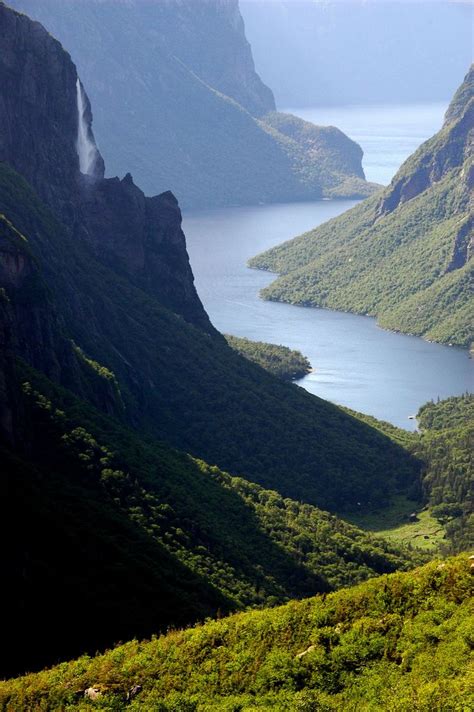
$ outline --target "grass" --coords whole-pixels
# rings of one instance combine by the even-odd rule
[[[418,511],[416,503],[404,496],[400,495],[393,498],[392,506],[384,510],[378,510],[365,515],[353,515],[346,518],[361,528],[374,532],[388,540],[393,544],[407,544],[425,551],[438,551],[446,536],[445,528],[437,519],[433,517],[428,506]],[[418,519],[410,522],[409,518],[412,513],[416,513]]]

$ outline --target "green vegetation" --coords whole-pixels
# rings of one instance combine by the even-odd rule
[[[334,512],[351,510],[357,501],[366,509],[387,502],[391,494],[409,490],[418,477],[418,463],[389,438],[334,406],[272,376],[231,349],[221,335],[205,333],[162,306],[158,301],[91,254],[84,242],[71,238],[18,175],[4,164],[0,164],[0,209],[29,240],[28,244],[42,271],[33,270],[26,281],[8,293],[11,301],[20,311],[18,342],[25,345],[20,355],[36,366],[37,344],[44,340],[39,368],[48,371],[53,363],[61,383],[102,410],[151,435],[237,476],[242,475],[291,499],[304,501]],[[114,374],[120,392],[118,397],[114,381],[103,379],[99,389],[94,361]],[[48,339],[36,326],[48,321]],[[81,349],[88,361],[79,355],[71,342]]]
[[[425,500],[430,506],[432,515],[445,527],[450,544],[447,551],[457,551],[474,546],[474,420],[473,415],[474,395],[467,394],[462,396],[450,398],[436,404],[429,403],[422,407],[417,415],[422,432],[417,443],[412,449],[413,454],[425,462],[425,469],[422,479],[422,484]]]
[[[300,712],[339,710],[413,712],[455,712],[472,708],[472,649],[474,641],[473,575],[467,554],[443,562],[436,561],[412,572],[388,575],[329,595],[291,603],[281,608],[240,614],[187,630],[172,632],[148,642],[131,642],[95,658],[85,657],[37,674],[0,683],[0,700],[6,712],[23,709],[47,711],[93,709],[152,709],[161,712],[206,712],[221,710]],[[95,686],[101,695],[95,704],[83,699],[83,690]],[[142,688],[128,704],[126,695],[135,684]]]
[[[11,645],[18,638],[28,642],[17,660],[12,653],[6,662],[8,673],[34,667],[88,650],[93,651],[121,639],[152,634],[173,625],[194,622],[217,612],[272,605],[357,582],[380,573],[410,567],[421,561],[420,556],[384,541],[310,505],[298,503],[180,453],[150,439],[141,437],[21,364],[17,375],[22,381],[21,406],[26,427],[26,447],[19,452],[1,451],[9,494],[4,513],[16,523],[9,552],[15,563],[9,575],[9,608],[12,622]],[[61,610],[79,609],[74,621],[65,628],[54,623]],[[4,628],[4,642],[11,639]]]
[[[366,182],[362,166],[363,152],[359,145],[351,140],[341,130],[331,126],[317,126],[291,114],[272,112],[264,116],[259,123],[268,132],[272,135],[288,156],[293,166],[293,170],[303,185],[315,184],[321,186],[323,196],[327,198],[355,198],[366,197],[378,189],[379,185]]]
[[[394,545],[408,545],[418,550],[429,552],[438,552],[446,547],[446,532],[444,526],[434,516],[429,507],[419,508],[419,504],[403,496],[394,497],[390,507],[370,514],[359,516],[355,514],[349,516],[350,521],[365,530],[374,532],[378,536],[382,536]]]
[[[421,557],[344,523],[310,505],[315,502],[333,511],[372,512],[390,504],[395,496],[405,494],[421,501],[420,460],[425,460],[426,450],[414,451],[418,438],[386,424],[342,410],[272,376],[231,349],[221,336],[194,327],[96,260],[79,241],[74,243],[19,177],[4,165],[0,167],[0,208],[29,240],[16,240],[15,247],[26,258],[23,282],[8,287],[5,309],[10,309],[23,359],[38,370],[17,366],[16,382],[29,383],[18,397],[23,426],[17,437],[16,453],[5,449],[4,462],[11,494],[3,500],[14,523],[9,611],[12,624],[9,649],[21,638],[20,657],[8,656],[12,672],[104,647],[120,639],[146,636],[172,625],[183,625],[214,614],[251,606],[265,606],[362,580],[374,574],[412,565]],[[432,448],[428,470],[440,480],[446,469],[439,459],[441,454],[452,466],[448,480],[459,500],[463,498],[457,452],[451,462],[450,435],[445,449]],[[52,372],[65,389],[46,380],[38,371]],[[58,624],[59,619],[69,620],[71,609],[77,612],[68,626]],[[195,457],[175,453],[169,446],[191,453]],[[465,535],[461,532],[453,545],[459,547]],[[266,489],[242,479],[258,480]],[[37,324],[48,324],[48,330],[37,330]]]
[[[236,351],[253,362],[257,364],[274,375],[284,380],[294,380],[302,377],[311,371],[311,365],[308,359],[300,352],[281,345],[276,345],[263,342],[257,342],[244,338],[240,338],[235,336],[225,335],[227,343]]]
[[[0,674],[16,674],[135,638],[164,635],[149,644],[132,644],[92,661],[85,656],[68,679],[68,664],[48,673],[47,689],[2,686],[4,709],[123,708],[128,687],[138,672],[148,681],[132,706],[158,710],[256,706],[338,706],[346,700],[379,702],[387,674],[400,686],[406,681],[425,704],[436,702],[442,690],[433,686],[433,653],[439,654],[435,673],[452,671],[451,687],[443,686],[443,700],[457,699],[463,690],[464,636],[451,637],[464,623],[464,560],[436,568],[333,597],[330,591],[426,561],[426,554],[366,532],[333,516],[339,512],[374,513],[402,498],[427,499],[455,548],[468,540],[460,524],[468,519],[468,426],[444,428],[416,437],[333,406],[272,375],[234,350],[209,322],[194,289],[176,200],[170,193],[147,200],[130,178],[77,182],[74,160],[60,161],[62,151],[40,151],[50,137],[34,130],[44,119],[39,113],[30,133],[39,163],[33,172],[28,148],[6,155],[31,176],[56,218],[8,165],[0,162],[0,401],[1,511],[7,559],[2,643],[6,651]],[[243,130],[244,147],[268,169],[277,185],[288,172],[312,191],[321,179],[309,165],[345,139],[335,130],[319,131],[290,117],[272,116],[266,126],[226,96],[213,92],[175,54],[159,51],[159,63],[181,100],[188,90],[197,92],[195,107],[206,101],[216,124],[232,136],[230,114],[252,128],[284,160],[281,173]],[[59,46],[26,18],[13,15],[0,0],[0,12],[10,25],[7,75],[13,65],[8,123],[31,112],[31,96],[47,96],[54,116],[54,96],[76,115],[75,69]],[[14,58],[35,70],[27,95],[16,93]],[[76,686],[89,674],[99,677],[100,699],[92,704]],[[66,117],[54,123],[72,151],[75,127]],[[257,357],[275,365],[274,347],[244,344]],[[218,619],[193,632],[164,634],[211,617]],[[278,357],[286,369],[305,358],[280,349]],[[318,593],[324,597],[273,611],[272,606]],[[205,141],[198,145],[213,161],[218,152],[218,131],[210,152]],[[219,619],[234,611],[264,608],[239,619]],[[420,653],[425,634],[432,648],[427,662]],[[342,152],[329,169],[345,174]],[[194,120],[193,105],[186,102],[186,116]],[[45,74],[39,56],[52,60]],[[233,179],[248,189],[241,171]],[[297,166],[291,161],[294,144],[298,147]],[[64,76],[68,87],[48,80]],[[242,164],[237,141],[232,152]],[[436,609],[435,620],[423,615]]]
[[[365,529],[375,532],[395,544],[408,543],[418,548],[452,553],[474,547],[474,520],[473,463],[474,441],[473,394],[467,394],[434,403],[430,402],[421,407],[417,417],[422,433],[410,433],[378,421],[368,416],[357,416],[379,429],[404,447],[423,463],[420,480],[421,498],[409,499],[403,495],[393,497],[389,507],[362,514],[355,512],[348,515],[349,520]],[[416,519],[410,520],[410,514],[416,514]]]
[[[310,306],[319,306],[376,316],[383,327],[423,336],[428,339],[468,347],[473,342],[472,317],[474,306],[472,291],[473,261],[468,247],[469,237],[472,232],[472,220],[469,200],[472,186],[469,151],[469,130],[474,110],[474,102],[469,91],[458,95],[465,100],[462,111],[458,107],[441,131],[422,146],[403,165],[388,188],[339,217],[303,235],[274,248],[250,260],[249,266],[278,273],[280,277],[262,292],[263,298]]]
[[[419,427],[423,431],[427,430],[436,431],[467,425],[474,423],[474,394],[467,393],[459,397],[451,397],[435,403],[431,401],[420,408],[417,415],[417,419]]]

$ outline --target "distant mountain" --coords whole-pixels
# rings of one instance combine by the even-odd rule
[[[384,191],[318,228],[252,259],[251,266],[280,273],[280,277],[262,292],[264,298],[314,306],[321,306],[377,316],[382,326],[422,336],[429,339],[468,347],[474,341],[473,326],[474,300],[472,291],[473,253],[472,190],[474,186],[473,156],[474,96],[474,71],[472,67],[449,107],[442,130],[421,146],[404,164]]]
[[[273,88],[278,108],[351,104],[445,101],[452,95],[465,69],[472,60],[472,28],[474,17],[472,3],[429,0],[418,1],[379,0],[240,0],[240,6],[258,70],[264,81]]]
[[[274,100],[271,90],[264,85],[255,71],[250,47],[246,39],[237,0],[80,0],[10,0],[10,5],[38,20],[67,47],[77,62],[81,78],[94,106],[96,136],[112,176],[131,171],[145,191],[153,194],[171,189],[183,207],[250,204],[329,197],[367,197],[374,189],[364,179],[361,148],[337,129],[317,128],[294,117],[292,123],[301,127],[298,133],[276,125]],[[310,147],[307,140],[309,125],[311,129]]]

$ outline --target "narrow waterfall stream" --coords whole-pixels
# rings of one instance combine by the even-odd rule
[[[92,139],[91,141],[89,128],[86,117],[86,105],[84,91],[79,77],[76,82],[77,98],[78,122],[78,130],[76,146],[79,159],[79,165],[81,173],[85,175],[91,175],[94,169],[98,151]]]

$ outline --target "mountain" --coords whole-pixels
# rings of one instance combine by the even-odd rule
[[[16,353],[49,378],[91,402],[95,406],[154,436],[236,474],[243,473],[261,484],[326,508],[361,506],[384,499],[388,490],[380,475],[395,487],[410,487],[417,467],[402,451],[336,407],[276,379],[234,352],[211,325],[195,290],[176,198],[169,192],[148,199],[134,184],[132,177],[103,179],[103,161],[93,142],[90,105],[82,87],[85,130],[96,157],[89,176],[81,173],[77,148],[80,131],[76,68],[69,56],[41,26],[1,4],[0,9],[0,78],[10,90],[0,105],[0,121],[10,129],[2,135],[0,173],[0,213],[5,216],[2,249],[4,257],[1,285],[8,290]],[[20,118],[28,114],[27,132]],[[361,468],[364,473],[364,483],[357,482]],[[248,443],[262,443],[257,452]]]
[[[446,101],[454,92],[460,77],[472,60],[472,5],[469,1],[405,0],[239,0],[246,30],[260,75],[273,88],[278,108],[339,105],[392,104]]]
[[[242,607],[268,605],[336,587],[414,563],[418,557],[372,536],[313,506],[342,510],[388,504],[391,494],[400,491],[419,497],[419,462],[399,445],[351,415],[275,377],[234,351],[212,326],[194,288],[177,201],[170,192],[146,198],[128,173],[123,180],[104,177],[104,162],[93,137],[91,105],[70,56],[42,26],[0,3],[0,122],[6,129],[0,136],[0,451],[2,466],[2,521],[9,579],[3,640],[8,651],[1,674],[39,667],[85,651],[92,652],[125,638],[147,635]]]
[[[422,145],[402,166],[388,187],[341,216],[307,233],[252,259],[249,266],[280,273],[280,277],[262,292],[264,298],[306,305],[327,307],[376,316],[383,327],[423,336],[428,339],[468,347],[473,342],[472,315],[474,307],[472,295],[472,189],[474,185],[474,172],[472,166],[472,145],[474,114],[474,71],[472,66],[447,112],[445,122],[440,132]]]
[[[466,554],[443,562],[435,561],[414,571],[383,576],[352,588],[273,609],[239,614],[186,630],[173,631],[149,642],[132,641],[95,658],[85,657],[40,673],[0,683],[0,701],[5,709],[92,709],[156,709],[161,711],[250,710],[349,710],[409,712],[414,709],[443,711],[469,708],[472,698],[471,671],[473,578],[471,561]]]
[[[291,123],[301,128],[289,134],[284,125],[288,121],[274,117],[275,105],[271,90],[264,85],[255,71],[250,47],[246,39],[237,0],[164,0],[81,0],[11,0],[10,5],[38,20],[71,51],[78,65],[80,75],[94,106],[96,135],[112,175],[131,171],[147,193],[172,190],[184,208],[338,197],[367,197],[375,188],[364,180],[361,148],[336,128],[311,126],[311,138],[306,123],[292,116]]]

